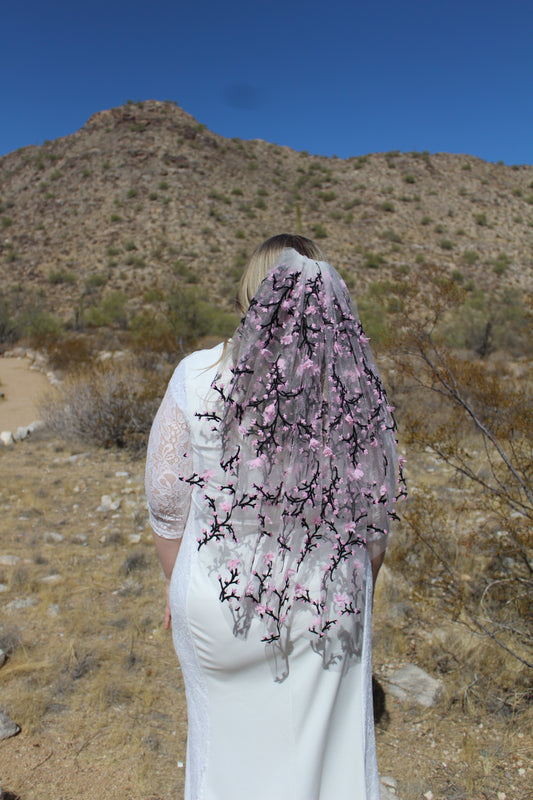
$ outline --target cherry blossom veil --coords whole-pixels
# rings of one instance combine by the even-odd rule
[[[220,599],[231,616],[235,636],[247,636],[253,619],[260,618],[262,635],[278,681],[286,677],[296,626],[303,627],[313,649],[322,656],[324,668],[345,667],[360,656],[367,553],[372,557],[384,550],[397,498],[404,494],[404,484],[396,448],[394,420],[366,338],[343,279],[327,262],[312,260],[286,248],[259,287],[230,345],[231,373],[227,384],[220,373],[212,385],[219,398],[217,413],[207,415],[222,437],[224,480],[216,496],[204,495],[212,511],[212,522],[199,539],[199,548],[216,582]]]

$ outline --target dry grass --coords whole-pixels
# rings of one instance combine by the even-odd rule
[[[169,636],[162,628],[163,586],[143,508],[142,462],[123,451],[90,448],[85,457],[54,439],[42,436],[0,453],[5,478],[0,489],[4,512],[1,521],[1,552],[20,555],[16,567],[0,567],[0,579],[9,587],[2,595],[3,611],[0,642],[11,655],[0,673],[2,709],[23,727],[21,735],[0,743],[0,771],[4,787],[19,794],[23,800],[80,800],[99,795],[114,800],[169,800],[182,795],[185,757],[186,713],[182,681]],[[386,690],[389,674],[406,662],[414,662],[445,683],[441,701],[430,710],[404,705],[387,695],[388,722],[378,726],[377,740],[381,771],[397,778],[400,800],[418,800],[430,790],[438,800],[497,800],[498,791],[515,800],[527,799],[530,778],[528,758],[532,729],[531,712],[527,710],[524,673],[505,652],[469,628],[459,603],[447,601],[446,579],[425,551],[416,549],[406,526],[397,535],[378,586],[375,622],[375,671]],[[439,467],[430,454],[410,456],[410,481],[432,513],[434,527],[444,541],[454,566],[464,577],[465,591],[488,566],[487,554],[469,544],[483,513],[470,490],[455,491],[448,471]],[[122,499],[118,512],[96,512],[102,493]],[[28,597],[35,604],[8,612],[7,604]],[[53,573],[61,576],[57,583],[42,582]],[[60,533],[65,539],[54,543],[49,533]]]

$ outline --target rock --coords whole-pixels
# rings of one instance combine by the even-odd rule
[[[114,498],[110,495],[103,495],[101,498],[101,503],[97,510],[97,511],[102,512],[116,511],[120,508],[121,502],[121,498]]]
[[[50,604],[48,607],[46,612],[48,617],[55,617],[59,615],[60,611],[60,606],[57,604]]]
[[[35,606],[38,602],[36,598],[32,597],[26,598],[19,598],[12,601],[5,606],[6,610],[10,611],[21,610],[30,607]]]
[[[19,726],[12,720],[6,715],[2,712],[0,712],[0,740],[4,739],[9,738],[18,734],[21,730]]]
[[[380,800],[398,800],[398,796],[394,790],[385,786],[381,781],[380,786]]]
[[[60,574],[52,574],[47,576],[41,577],[39,583],[47,585],[54,585],[62,581],[62,577]]]
[[[88,452],[82,452],[84,453],[79,453],[69,456],[66,460],[67,463],[70,463],[74,464],[78,461],[85,458],[89,457],[90,453]]]
[[[24,358],[26,355],[26,350],[22,347],[18,346],[4,354],[4,357],[17,358]]]
[[[82,533],[77,533],[79,534],[75,534],[72,538],[72,542],[79,544],[86,545],[87,543],[87,535]]]
[[[429,707],[435,704],[442,691],[443,687],[442,681],[433,678],[423,670],[414,664],[408,664],[393,673],[389,679],[389,690],[392,695],[400,700],[406,700],[420,704],[426,707]]]
[[[413,611],[413,608],[411,604],[407,602],[402,601],[400,602],[392,603],[387,611],[387,615],[391,622],[400,622],[411,615]]]
[[[0,593],[8,591],[8,585],[3,583],[0,583]]]
[[[138,544],[141,540],[141,536],[142,535],[133,533],[128,535],[128,542],[132,544]]]
[[[0,668],[6,661],[7,657],[4,651],[5,650],[0,649]]]
[[[12,446],[15,442],[13,435],[11,431],[4,431],[0,432],[0,440],[4,446]]]
[[[28,425],[28,430],[32,433],[41,430],[45,427],[45,423],[41,420],[35,420]]]
[[[21,426],[17,428],[17,430],[13,436],[14,441],[22,441],[30,436],[31,432],[28,426]]]
[[[395,793],[397,790],[397,781],[393,777],[384,775],[379,777],[382,785],[389,789],[393,790]]]
[[[20,561],[20,557],[15,555],[6,554],[4,555],[0,555],[0,566],[14,566]]]
[[[62,534],[55,532],[51,531],[49,532],[45,532],[44,539],[45,543],[52,544],[56,544],[64,541],[64,537]]]

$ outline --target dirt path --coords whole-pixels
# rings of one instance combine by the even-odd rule
[[[38,418],[36,404],[39,398],[50,386],[48,379],[39,371],[30,369],[31,361],[26,358],[0,358],[0,391],[5,397],[0,398],[0,430],[16,431],[18,427],[28,425]]]

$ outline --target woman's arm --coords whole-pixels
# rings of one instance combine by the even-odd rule
[[[171,620],[171,614],[169,600],[169,594],[170,580],[181,542],[181,539],[167,539],[160,536],[154,532],[153,535],[157,554],[161,563],[166,580],[166,600],[164,620],[164,625],[165,629],[169,628]]]
[[[168,603],[168,590],[172,573],[186,524],[190,506],[191,486],[182,480],[192,472],[191,458],[188,454],[190,447],[188,426],[176,402],[171,383],[154,420],[148,445],[145,484],[151,525],[153,529],[156,550],[165,574],[167,599],[165,613],[165,627],[168,628],[170,623],[170,611]]]
[[[384,561],[385,555],[385,550],[371,559],[372,577],[373,585],[372,590],[372,594],[374,594],[377,577],[380,569]]]

